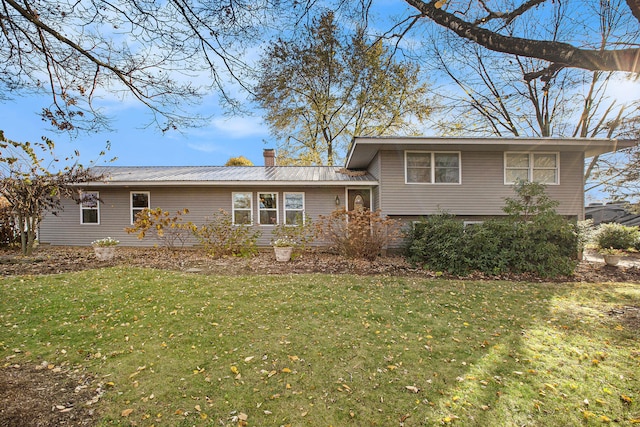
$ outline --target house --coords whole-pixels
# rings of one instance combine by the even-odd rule
[[[592,219],[594,225],[598,225],[602,223],[618,223],[627,226],[640,226],[640,215],[631,211],[633,208],[629,202],[613,202],[605,204],[599,203],[593,203],[585,207],[585,219]]]
[[[503,214],[504,199],[514,195],[512,185],[518,178],[546,183],[548,195],[560,202],[557,212],[571,218],[584,219],[584,158],[631,146],[631,142],[599,139],[390,137],[356,137],[348,154],[345,167],[313,166],[275,166],[273,150],[264,150],[265,166],[251,167],[199,166],[195,167],[95,167],[96,174],[105,176],[105,180],[82,185],[82,203],[63,199],[63,211],[56,216],[46,215],[40,229],[40,242],[56,245],[89,245],[93,240],[108,236],[120,240],[123,245],[152,245],[153,241],[139,240],[123,230],[134,222],[135,214],[145,208],[160,208],[172,212],[185,208],[189,209],[188,219],[198,225],[220,209],[230,212],[236,225],[251,224],[263,230],[258,245],[269,245],[273,224],[290,223],[303,212],[314,220],[343,206],[350,210],[358,206],[381,210],[382,215],[408,221],[440,212],[448,212],[469,221],[479,221]]]

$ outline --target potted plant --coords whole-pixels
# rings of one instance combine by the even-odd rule
[[[92,242],[91,244],[94,250],[94,252],[98,260],[105,261],[111,260],[115,255],[115,251],[116,247],[120,242],[110,237],[106,237],[108,238],[99,239]]]
[[[300,214],[286,223],[277,224],[272,231],[272,243],[277,261],[288,261],[293,257],[300,255],[314,238],[314,229],[310,216]]]
[[[276,261],[283,262],[289,261],[291,258],[294,246],[294,242],[289,239],[285,238],[280,238],[273,241],[272,243],[274,251],[276,257]]]
[[[602,255],[606,264],[612,266],[616,266],[619,262],[623,253],[623,251],[619,249],[611,248],[601,248],[598,252]]]
[[[636,243],[640,240],[640,233],[637,227],[631,227],[616,223],[603,223],[597,229],[595,235],[595,242],[599,252],[603,257],[607,265],[617,265],[623,253],[630,248],[634,247]]]

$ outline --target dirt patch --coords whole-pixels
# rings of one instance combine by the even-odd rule
[[[91,378],[73,373],[45,364],[34,367],[29,367],[17,365],[10,365],[0,369],[0,426],[13,427],[20,427],[89,426],[94,425],[97,418],[93,407],[98,401],[102,394],[101,388],[95,386]]]
[[[620,324],[630,330],[640,331],[640,307],[636,306],[621,306],[610,310],[607,314],[611,317],[615,318]]]
[[[265,251],[252,258],[235,258],[213,259],[196,250],[184,250],[174,253],[158,248],[132,248],[118,247],[116,257],[111,261],[98,261],[90,247],[41,247],[33,257],[22,257],[14,251],[0,250],[0,276],[54,274],[112,266],[125,265],[172,270],[200,274],[236,275],[243,274],[284,274],[317,273],[400,276],[432,278],[449,276],[413,267],[400,256],[382,257],[374,261],[350,260],[327,252],[314,252],[306,253],[290,262],[277,263],[272,251]],[[9,364],[0,369],[0,427],[92,426],[99,417],[94,413],[93,404],[98,401],[102,393],[100,385],[83,374],[46,365],[34,366],[11,365],[8,359]],[[590,262],[582,261],[572,277],[559,278],[554,281],[601,282],[629,282],[640,283],[640,268],[634,265],[617,267],[609,267],[600,262]],[[608,315],[618,317],[625,326],[640,328],[640,307],[619,307]],[[460,279],[487,280],[493,279],[539,281],[544,280],[530,275],[506,275],[494,277],[476,274]]]

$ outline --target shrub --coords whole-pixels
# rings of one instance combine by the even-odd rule
[[[4,245],[8,246],[16,244],[20,242],[20,232],[16,217],[11,208],[8,204],[3,204],[2,199],[0,199],[0,245]]]
[[[349,258],[361,258],[369,260],[373,260],[381,254],[382,250],[399,237],[399,228],[396,220],[386,218],[382,218],[379,210],[373,211],[365,208],[347,211],[343,208],[334,211],[327,217],[321,216],[317,225],[318,234],[329,243],[330,247],[342,255]]]
[[[543,277],[549,277],[572,274],[577,264],[577,255],[580,242],[577,225],[557,214],[554,209],[558,202],[549,199],[544,193],[544,186],[534,183],[519,182],[514,188],[517,196],[506,199],[504,210],[508,217],[501,219],[494,219],[465,228],[463,222],[448,214],[433,215],[414,225],[409,235],[407,247],[407,256],[410,262],[438,271],[446,271],[453,274],[465,274],[472,270],[494,275],[510,272],[517,273],[533,273]]]
[[[466,274],[468,267],[463,249],[465,245],[464,240],[464,227],[462,222],[455,219],[454,215],[446,214],[436,214],[414,224],[409,232],[407,251],[409,261],[434,271],[445,271],[455,274]]]
[[[452,274],[461,275],[474,271],[495,275],[511,272],[516,273],[534,273],[543,277],[550,277],[572,274],[577,262],[578,239],[575,224],[558,215],[550,214],[536,216],[532,221],[517,221],[512,218],[491,220],[465,228],[463,222],[450,215],[439,214],[429,217],[414,225],[408,239],[407,250],[408,261],[435,271],[445,271]]]
[[[210,220],[199,226],[191,225],[191,229],[194,235],[203,246],[209,255],[217,258],[225,256],[239,256],[246,257],[254,255],[258,252],[256,243],[261,234],[260,230],[255,230],[252,226],[240,225],[234,225],[231,214],[221,209]]]
[[[189,239],[192,229],[192,224],[183,222],[182,215],[190,213],[187,208],[178,211],[172,216],[168,211],[164,211],[160,208],[151,209],[146,208],[136,214],[136,220],[132,226],[124,229],[128,233],[137,233],[138,239],[143,239],[150,233],[164,246],[171,250],[175,250],[178,243],[181,249]]]
[[[637,227],[631,227],[616,223],[604,223],[599,225],[595,233],[595,242],[599,249],[603,249],[608,248],[624,250],[635,247],[640,238],[640,233]]]
[[[311,219],[308,215],[303,216],[300,214],[296,216],[294,224],[288,224],[280,223],[275,226],[272,233],[273,237],[272,241],[272,245],[277,246],[283,246],[282,242],[288,242],[285,246],[292,246],[294,249],[293,256],[297,256],[306,249],[306,248],[313,240],[315,236],[315,232],[314,225]]]

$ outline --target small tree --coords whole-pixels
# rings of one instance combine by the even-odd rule
[[[79,189],[73,185],[99,179],[80,165],[74,164],[56,172],[51,172],[43,166],[43,159],[39,158],[34,147],[29,142],[21,143],[4,138],[4,133],[0,130],[0,178],[0,194],[5,197],[10,206],[10,211],[14,215],[19,231],[22,251],[23,255],[31,255],[34,248],[37,230],[42,219],[47,212],[55,214],[61,207],[60,201],[63,196],[79,201]],[[52,155],[54,145],[52,141],[43,137],[43,142],[34,145],[39,149]]]
[[[172,251],[176,249],[178,244],[182,248],[189,238],[191,234],[192,224],[183,222],[182,215],[188,214],[189,210],[185,208],[176,212],[173,216],[167,211],[163,211],[160,207],[153,209],[146,208],[137,213],[135,223],[130,227],[125,228],[126,233],[137,233],[138,239],[143,239],[150,233],[166,247]]]

